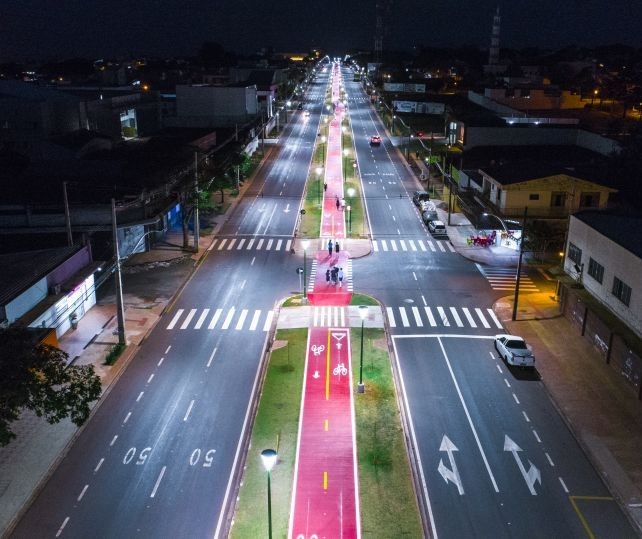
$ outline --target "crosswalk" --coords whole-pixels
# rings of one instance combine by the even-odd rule
[[[319,307],[313,307],[312,316],[312,325],[315,327],[342,327],[346,326],[346,318],[347,311],[346,307],[326,306],[321,306]]]
[[[354,292],[353,278],[352,263],[352,259],[348,259],[342,266],[344,274],[343,287],[345,287],[348,292]],[[312,262],[308,284],[308,291],[312,292],[314,289],[316,277],[318,266],[318,262],[316,259]],[[325,277],[319,282],[325,283]]]
[[[412,252],[448,252],[455,253],[456,251],[450,242],[445,240],[444,241],[415,239],[396,239],[380,240],[372,240],[373,247],[373,251],[377,252],[381,251],[386,252],[411,251]]]
[[[482,266],[476,263],[476,266],[480,272],[489,282],[493,290],[504,291],[514,291],[516,282],[516,268],[509,268]],[[524,271],[520,276],[520,291],[529,292],[539,292],[539,288]]]
[[[225,251],[257,250],[289,252],[292,245],[292,240],[283,238],[257,237],[224,237],[214,239],[208,250]]]
[[[390,327],[415,327],[419,328],[426,327],[463,327],[493,329],[504,329],[493,310],[489,308],[448,307],[440,306],[433,307],[425,306],[404,307],[386,307],[388,322]]]
[[[272,310],[264,311],[260,310],[240,309],[230,307],[213,309],[207,308],[178,309],[167,326],[166,330],[224,330],[241,331],[241,330],[266,332],[270,329],[274,314]]]

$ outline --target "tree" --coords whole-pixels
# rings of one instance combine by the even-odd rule
[[[10,427],[12,422],[18,420],[22,408],[30,409],[39,417],[43,416],[50,424],[54,424],[69,416],[78,427],[87,420],[91,409],[90,404],[98,399],[101,393],[100,378],[95,374],[93,365],[77,366],[67,366],[68,355],[63,351],[48,345],[34,342],[33,331],[26,328],[8,328],[0,332],[0,446],[6,446],[15,436]]]

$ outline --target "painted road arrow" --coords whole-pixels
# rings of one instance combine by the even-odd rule
[[[289,204],[287,204],[285,209],[283,211],[286,213],[290,212],[289,206],[291,205]]]
[[[460,495],[464,495],[464,491],[453,454],[458,449],[450,439],[445,434],[442,439],[439,451],[443,452],[447,452],[450,465],[450,470],[446,467],[441,458],[439,463],[438,470],[446,482],[450,481],[456,485]]]
[[[504,451],[510,451],[513,455],[520,471],[532,495],[537,495],[534,486],[536,481],[541,484],[541,472],[534,466],[530,460],[528,462],[530,467],[527,473],[518,453],[523,450],[511,439],[505,434]]]

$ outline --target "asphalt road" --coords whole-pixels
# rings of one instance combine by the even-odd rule
[[[320,75],[308,92],[310,118],[292,110],[293,117],[282,135],[282,145],[267,163],[178,298],[142,345],[138,354],[111,391],[14,531],[13,537],[212,537],[225,532],[227,510],[234,502],[233,489],[240,456],[240,442],[247,428],[249,403],[256,389],[259,364],[276,301],[299,289],[296,267],[302,264],[298,256],[290,254],[288,246],[294,230],[320,116],[328,76]]]

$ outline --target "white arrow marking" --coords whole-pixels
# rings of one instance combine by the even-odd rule
[[[290,212],[289,206],[291,205],[289,204],[287,204],[285,209],[283,211],[286,213]]]
[[[523,450],[511,439],[506,434],[505,436],[504,451],[508,451],[512,452],[519,469],[522,474],[527,485],[532,495],[537,495],[534,486],[536,481],[541,484],[541,472],[534,466],[530,460],[528,462],[530,467],[527,473],[518,453]]]
[[[318,379],[320,376],[318,372],[318,370],[316,370],[313,375],[313,378]]]
[[[443,452],[447,452],[451,468],[448,469],[440,458],[438,470],[446,482],[450,481],[456,485],[460,495],[464,495],[464,491],[455,461],[453,452],[458,451],[458,449],[450,439],[444,434],[439,450]]]
[[[333,338],[334,338],[339,341],[343,339],[346,335],[345,333],[332,333]]]
[[[261,212],[267,211],[266,210],[266,205],[265,203],[256,211]]]

